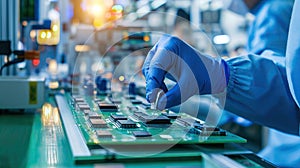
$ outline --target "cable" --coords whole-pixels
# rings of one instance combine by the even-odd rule
[[[4,64],[5,65],[1,66],[0,71],[0,76],[2,76],[2,72],[4,68],[9,66],[15,64],[22,62],[26,59],[23,58],[17,58],[13,60]]]

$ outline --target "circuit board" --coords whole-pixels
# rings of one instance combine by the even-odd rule
[[[99,96],[83,96],[67,94],[65,96],[68,101],[68,104],[71,110],[76,124],[84,137],[87,146],[92,147],[103,145],[143,145],[166,144],[211,144],[234,143],[245,143],[246,140],[229,132],[213,126],[207,125],[202,121],[183,113],[178,114],[168,110],[162,111],[151,109],[149,104],[141,98],[137,96],[125,96],[121,95],[109,96],[105,95]]]

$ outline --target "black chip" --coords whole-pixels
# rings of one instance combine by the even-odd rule
[[[204,131],[220,131],[220,128],[211,126],[203,126],[202,129]]]
[[[140,116],[139,118],[143,123],[148,124],[171,124],[170,122],[170,118],[169,118],[165,116],[162,115],[158,116]]]
[[[162,112],[162,116],[163,115],[171,119],[174,119],[179,118],[181,117],[177,114],[172,112],[166,113],[168,112]]]
[[[98,103],[98,105],[101,111],[103,112],[107,112],[118,111],[118,106],[114,104],[100,103]]]
[[[97,129],[96,134],[99,138],[112,138],[112,135],[109,131],[105,130],[98,130]]]
[[[111,116],[110,116],[113,120],[114,121],[116,122],[118,120],[127,120],[127,117],[123,115],[117,115],[111,114]]]
[[[226,131],[222,130],[223,131],[202,131],[200,135],[205,136],[226,136]]]
[[[134,131],[132,132],[135,137],[147,137],[152,136],[149,132],[145,131]]]
[[[131,100],[131,103],[134,104],[142,104],[142,101],[138,100]]]
[[[117,124],[118,127],[123,128],[136,128],[136,123],[130,120],[117,120],[116,124]]]

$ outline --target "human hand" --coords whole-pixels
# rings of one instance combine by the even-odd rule
[[[226,79],[228,79],[229,73],[228,67],[225,61],[213,59],[212,57],[204,55],[178,38],[170,35],[163,35],[154,47],[150,50],[143,66],[143,73],[146,79],[146,99],[152,103],[156,101],[156,96],[161,89],[164,93],[158,100],[157,107],[160,110],[178,105],[192,96],[196,94],[211,94],[223,92],[227,85]],[[168,90],[164,82],[165,77],[166,77],[176,82],[175,86]]]

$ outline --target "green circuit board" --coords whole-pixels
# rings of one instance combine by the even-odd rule
[[[213,144],[236,143],[246,143],[245,139],[217,127],[207,125],[202,121],[187,114],[183,113],[178,114],[168,110],[162,111],[151,109],[149,104],[139,96],[123,96],[122,94],[95,96],[83,96],[67,94],[65,96],[74,118],[76,124],[84,137],[87,146],[91,147],[95,147],[103,145],[149,145],[172,144]]]

